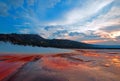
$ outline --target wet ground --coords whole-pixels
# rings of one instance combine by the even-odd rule
[[[75,50],[75,51],[68,53],[49,54],[45,55],[39,54],[28,55],[22,54],[0,54],[0,81],[120,81],[120,51],[118,50]]]

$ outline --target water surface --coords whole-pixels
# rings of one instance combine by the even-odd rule
[[[3,53],[24,53],[28,54],[33,53],[58,53],[69,52],[73,50],[65,49],[54,48],[46,47],[48,48],[42,47],[36,47],[28,46],[18,45],[14,45],[10,43],[6,42],[8,43],[0,42],[0,52]]]
[[[78,49],[72,52],[67,53],[49,54],[51,55],[45,54],[47,55],[43,54],[31,55],[27,54],[21,55],[22,54],[12,55],[7,55],[1,54],[0,57],[0,81],[120,81],[120,50],[102,50],[96,49],[98,50],[92,49],[89,50],[85,49],[79,49],[78,51]]]

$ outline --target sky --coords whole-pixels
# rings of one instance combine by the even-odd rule
[[[45,38],[52,39],[67,39],[93,44],[103,44],[120,45],[120,0],[0,0],[0,33],[15,33],[34,34],[38,34],[43,37]]]

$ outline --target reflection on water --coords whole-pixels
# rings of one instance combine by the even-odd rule
[[[116,58],[113,58],[112,61],[114,63],[120,63],[120,59]]]
[[[73,52],[66,53],[62,53],[47,55],[38,55],[40,54],[34,55],[19,55],[21,54],[15,55],[0,55],[0,81],[120,81],[120,50],[93,50],[78,50],[78,49]]]
[[[118,67],[120,67],[120,58],[113,58],[112,60],[111,58],[111,63]]]
[[[8,52],[9,53],[58,53],[69,52],[73,50],[64,49],[52,48],[48,47],[50,48],[39,47],[25,46],[19,45],[15,45],[8,43],[0,42],[0,52],[4,53]]]
[[[0,81],[120,81],[120,52],[119,52],[115,50],[111,53],[111,50],[109,53],[109,50],[102,50],[104,51],[98,50],[75,50],[74,52],[68,53],[62,53],[50,55],[11,55],[1,55],[0,58],[1,62],[0,63]],[[10,76],[11,74],[12,76],[12,77]],[[8,77],[7,79],[5,78]]]

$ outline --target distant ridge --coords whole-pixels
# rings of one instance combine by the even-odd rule
[[[14,34],[0,34],[0,41],[7,42],[9,42],[13,44],[23,45],[27,46],[26,45],[34,46],[43,47],[51,47],[60,48],[75,49],[120,49],[120,45],[98,45],[88,44],[80,42],[70,40],[62,39],[46,39],[36,34],[16,34],[12,33]]]

